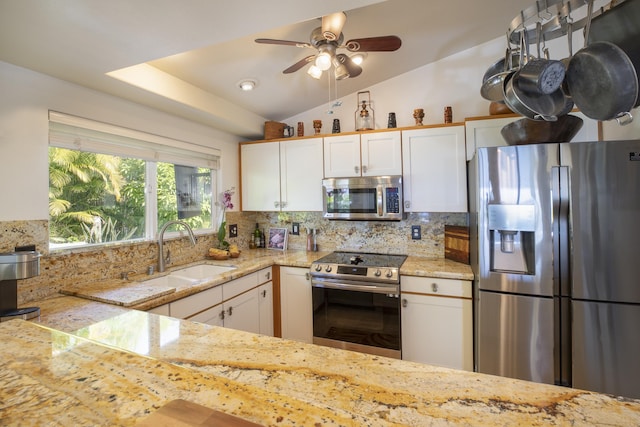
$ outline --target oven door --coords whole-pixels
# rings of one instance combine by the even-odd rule
[[[312,278],[313,318],[313,342],[316,344],[401,359],[400,334],[400,309],[399,286],[394,284],[383,284],[355,281]]]

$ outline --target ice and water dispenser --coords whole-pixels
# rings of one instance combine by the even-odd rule
[[[38,276],[40,272],[40,254],[35,251],[18,251],[7,253],[0,253],[0,321],[4,321],[16,318],[29,319],[40,316],[40,309],[36,307],[17,308],[17,280],[25,279]]]
[[[507,204],[489,204],[488,209],[488,226],[490,234],[490,270],[497,272],[528,274],[535,275],[535,205]]]

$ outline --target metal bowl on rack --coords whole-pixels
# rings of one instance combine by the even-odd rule
[[[543,143],[568,142],[572,140],[579,131],[583,124],[583,120],[579,117],[572,115],[565,115],[557,118],[557,121],[549,121],[533,120],[526,118],[520,119],[508,124],[501,129],[501,133],[508,145],[517,145]]]

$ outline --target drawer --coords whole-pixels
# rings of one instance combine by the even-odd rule
[[[222,302],[223,294],[222,286],[219,286],[206,290],[170,303],[170,316],[182,319],[186,318]]]
[[[272,281],[272,267],[268,267],[261,270],[257,272],[258,276],[258,284],[264,284],[264,283]]]
[[[400,288],[402,292],[409,292],[430,295],[435,295],[456,297],[465,298],[472,298],[472,282],[464,280],[425,277],[409,276],[401,276]]]
[[[223,284],[222,289],[223,300],[228,300],[240,294],[258,286],[258,272],[254,272],[246,276],[239,278],[227,283]]]

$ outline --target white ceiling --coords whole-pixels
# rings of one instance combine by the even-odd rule
[[[331,99],[366,89],[375,84],[505,34],[510,21],[534,0],[451,0],[435,2],[422,0],[332,0],[312,1],[290,0],[109,0],[0,0],[0,60],[137,102],[247,138],[260,137],[264,120],[281,120],[326,103]],[[253,41],[259,37],[308,42],[310,32],[320,24],[319,16],[341,10],[346,12],[345,39],[397,34],[403,41],[399,51],[370,53],[359,77],[330,83],[328,79],[314,80],[306,74],[306,67],[295,73],[285,75],[281,71],[314,51],[302,48],[258,44]],[[241,92],[236,85],[243,77],[258,80],[256,91]],[[136,78],[136,86],[125,82]]]

